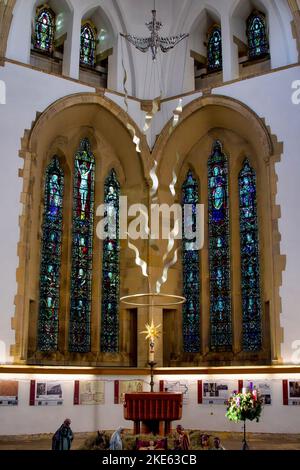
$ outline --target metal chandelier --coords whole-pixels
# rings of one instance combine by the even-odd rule
[[[152,21],[145,24],[151,33],[151,36],[146,38],[138,37],[129,34],[123,35],[125,34],[120,33],[122,37],[123,37],[140,51],[146,53],[150,49],[152,53],[152,60],[155,61],[157,56],[158,51],[159,47],[163,53],[165,53],[174,48],[176,45],[189,36],[189,34],[181,34],[176,36],[164,37],[159,36],[159,32],[163,25],[160,21],[157,21],[157,12],[154,4],[154,8],[152,11]]]

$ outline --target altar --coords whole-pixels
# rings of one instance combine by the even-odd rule
[[[166,392],[142,392],[138,393],[129,393],[125,394],[124,407],[124,419],[129,420],[134,422],[134,435],[143,434],[166,435],[170,434],[172,421],[176,421],[182,419],[182,413],[183,397],[182,393],[176,392],[172,393]]]

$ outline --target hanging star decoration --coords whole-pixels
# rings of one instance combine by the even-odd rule
[[[141,332],[141,334],[145,334],[146,336],[146,340],[150,339],[153,340],[158,339],[160,335],[160,331],[159,330],[161,326],[162,325],[159,325],[155,326],[153,319],[152,320],[151,324],[146,324],[145,326],[146,330]]]
[[[140,51],[146,53],[150,49],[152,53],[152,60],[155,61],[157,56],[158,51],[159,47],[163,53],[165,53],[172,49],[184,39],[190,36],[187,34],[180,34],[176,36],[164,37],[159,36],[159,32],[163,25],[160,21],[157,21],[157,12],[154,8],[152,11],[152,21],[146,23],[147,28],[151,31],[151,36],[147,38],[137,37],[129,34],[123,35],[125,34],[120,33],[122,37],[123,37]]]

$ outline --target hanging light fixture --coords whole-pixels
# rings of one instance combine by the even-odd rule
[[[189,34],[182,34],[174,36],[166,37],[160,37],[159,32],[164,25],[159,21],[157,21],[157,12],[155,6],[155,0],[154,3],[154,8],[152,11],[152,21],[146,23],[147,28],[151,31],[151,36],[146,38],[141,37],[137,37],[129,34],[123,35],[125,34],[120,33],[122,37],[123,37],[140,51],[146,53],[150,49],[152,53],[152,60],[155,61],[157,56],[158,51],[159,47],[163,53],[165,53],[174,48],[176,45],[189,36]]]

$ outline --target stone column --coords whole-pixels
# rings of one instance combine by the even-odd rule
[[[80,52],[81,30],[81,18],[75,10],[70,20],[70,26],[68,32],[67,39],[65,43],[64,51],[63,66],[63,75],[68,76],[75,79],[79,79],[79,72]]]
[[[221,23],[222,35],[222,43],[223,65],[223,81],[225,82],[233,80],[239,78],[238,48],[234,41],[234,37],[232,24],[231,20],[227,15],[223,15]]]

